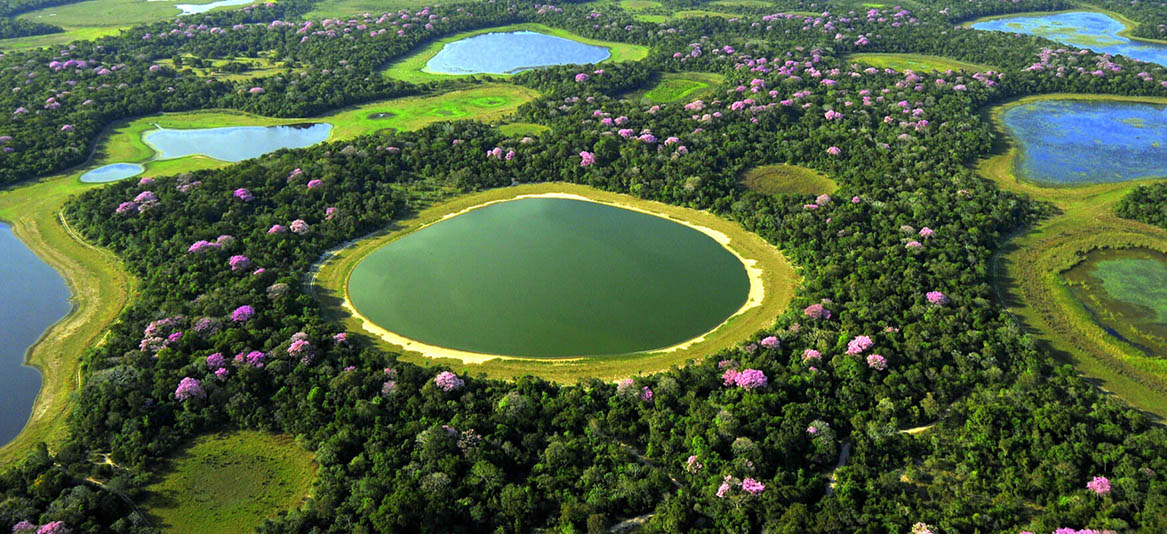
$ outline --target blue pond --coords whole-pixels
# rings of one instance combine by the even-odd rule
[[[244,5],[253,3],[256,0],[220,0],[205,4],[178,4],[174,6],[181,10],[180,15],[197,14],[205,13],[211,10],[219,7]]]
[[[1114,55],[1123,55],[1130,58],[1167,66],[1167,45],[1144,41],[1134,41],[1118,34],[1126,29],[1121,21],[1102,13],[1092,12],[1071,12],[1039,16],[1021,16],[996,19],[974,23],[970,26],[975,29],[1020,33],[1040,36],[1068,45]]]
[[[446,44],[426,65],[427,72],[446,74],[474,74],[478,73],[511,74],[539,67],[567,64],[582,64],[597,63],[611,56],[606,48],[584,44],[576,41],[529,31],[504,33],[487,33]]]
[[[142,139],[159,153],[157,159],[169,159],[198,154],[225,161],[235,162],[257,157],[284,148],[302,148],[324,141],[332,128],[332,124],[299,124],[295,125],[263,127],[229,127],[202,129],[158,129],[146,133]]]
[[[1054,184],[1069,185],[1126,181],[1135,179],[1167,176],[1167,105],[1114,101],[1060,100],[1039,100],[1007,108],[1002,115],[1005,127],[1019,144],[1019,155],[1015,165],[1016,174],[1026,179]]]
[[[0,445],[7,443],[19,434],[31,413],[34,400],[41,386],[40,374],[33,368],[22,365],[27,349],[36,342],[46,329],[66,315],[70,309],[70,293],[63,277],[33,254],[11,231],[7,225],[0,224],[0,341],[0,408]]]
[[[140,165],[129,163],[114,163],[91,170],[83,174],[80,178],[80,182],[93,183],[100,183],[111,182],[134,176],[143,172],[144,168]]]

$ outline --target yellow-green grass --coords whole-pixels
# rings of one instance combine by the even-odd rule
[[[1140,247],[1167,252],[1167,230],[1119,217],[1114,213],[1115,205],[1135,187],[1163,180],[1147,180],[1068,187],[1045,186],[1016,176],[1013,171],[1017,148],[1004,129],[1001,114],[1009,107],[1043,99],[1120,100],[1165,103],[1167,99],[1117,97],[1094,95],[1053,94],[1019,99],[996,107],[986,112],[998,133],[994,155],[977,163],[977,170],[1003,188],[1052,204],[1058,213],[1015,235],[993,260],[993,276],[1000,298],[1025,329],[1029,331],[1062,362],[1070,363],[1105,389],[1118,395],[1137,407],[1162,417],[1167,417],[1167,360],[1151,357],[1106,332],[1071,294],[1063,273],[1084,260],[1088,252],[1099,249]]]
[[[754,167],[746,171],[742,178],[742,184],[749,190],[773,195],[782,194],[812,195],[829,194],[834,192],[838,187],[837,183],[825,175],[805,167],[783,164]]]
[[[719,6],[757,8],[774,8],[774,3],[762,0],[718,0],[709,3],[709,5]],[[782,11],[784,13],[801,14],[804,12]],[[818,15],[818,13],[813,13],[805,12],[807,14]]]
[[[531,31],[572,40],[590,45],[603,47],[609,49],[610,57],[602,62],[620,62],[640,60],[647,56],[649,48],[638,45],[590,39],[579,36],[564,30],[534,23],[523,23],[491,28],[486,28],[457,34],[435,41],[415,52],[388,65],[383,71],[384,76],[414,83],[420,83],[457,78],[463,78],[476,75],[443,74],[430,72],[425,64],[438,53],[446,44],[478,35],[488,33],[524,31]],[[508,77],[512,74],[489,74],[495,77]]]
[[[170,129],[187,129],[241,126],[266,126],[313,122],[333,124],[328,141],[343,140],[387,130],[405,131],[418,129],[438,121],[466,119],[494,122],[514,112],[520,105],[537,97],[538,93],[528,88],[505,84],[484,84],[471,88],[433,96],[408,97],[381,101],[346,108],[315,118],[271,118],[230,110],[211,110],[151,115],[117,123],[109,128],[109,133],[99,142],[95,167],[114,162],[146,162],[155,156],[155,151],[142,140],[144,134],[159,127]],[[184,158],[171,162],[153,161],[151,169],[157,168],[183,172],[185,164],[180,161],[195,161]],[[379,113],[392,114],[385,118],[371,118]]]
[[[166,461],[156,481],[148,487],[149,495],[143,506],[153,522],[167,532],[174,534],[221,532],[251,532],[267,518],[301,505],[309,495],[316,467],[311,453],[299,447],[290,436],[248,431],[202,435]]]
[[[263,76],[270,76],[290,72],[289,68],[266,57],[251,58],[247,57],[238,57],[231,59],[221,59],[203,60],[204,64],[209,63],[206,67],[193,67],[187,64],[195,56],[187,54],[181,57],[185,64],[175,70],[188,70],[197,76],[206,77],[213,77],[230,81],[240,81]],[[238,63],[247,65],[249,70],[242,72],[228,72],[220,70],[225,65],[230,63]],[[157,60],[158,64],[171,68],[176,68],[173,60],[168,58]]]
[[[702,98],[709,94],[724,81],[724,76],[719,74],[695,72],[686,72],[684,73],[664,73],[660,75],[656,84],[652,87],[638,93],[639,99],[646,103],[657,104]]]
[[[850,54],[844,58],[848,62],[864,64],[879,68],[890,68],[897,71],[911,70],[920,72],[924,72],[933,70],[942,72],[947,70],[977,72],[983,72],[991,70],[1000,70],[992,66],[965,62],[945,57],[919,54],[881,53],[862,53],[860,54]]]
[[[964,22],[961,26],[968,27],[981,22],[1019,17],[1036,17],[1053,15],[1086,11],[1105,14],[1119,21],[1124,25],[1124,29],[1116,34],[1134,41],[1150,42],[1167,44],[1167,40],[1139,37],[1132,35],[1131,32],[1140,24],[1116,12],[1109,11],[1090,4],[1079,4],[1079,7],[1072,9],[1055,11],[1021,12],[1000,15],[990,16]]]
[[[517,122],[505,124],[498,126],[499,131],[505,135],[512,137],[524,137],[522,136],[536,137],[549,130],[549,127],[541,124]]]
[[[501,188],[461,196],[432,205],[376,234],[360,240],[330,255],[319,267],[312,285],[313,292],[320,301],[326,318],[342,321],[354,336],[389,351],[401,354],[400,359],[424,365],[441,364],[466,372],[504,378],[533,375],[569,384],[590,377],[613,379],[657,371],[686,364],[748,339],[759,331],[772,326],[774,319],[786,309],[799,280],[793,268],[773,246],[735,223],[706,212],[673,206],[568,183],[544,183]],[[368,254],[390,242],[444,217],[487,202],[507,200],[521,195],[563,193],[583,196],[597,201],[629,206],[708,228],[724,234],[730,238],[729,247],[745,258],[755,260],[755,267],[762,269],[763,296],[760,304],[734,317],[696,343],[675,351],[561,360],[529,358],[492,359],[481,363],[464,363],[459,359],[429,358],[418,353],[406,351],[365,330],[362,321],[345,310],[347,279],[353,268]]]
[[[42,385],[35,400],[31,417],[22,431],[14,440],[0,448],[0,465],[8,465],[24,456],[38,442],[47,442],[52,450],[67,434],[65,421],[71,405],[71,395],[80,385],[81,372],[80,357],[85,350],[100,343],[106,327],[120,312],[131,297],[137,282],[121,268],[119,260],[106,250],[96,248],[81,240],[61,222],[60,213],[66,200],[92,186],[78,182],[75,175],[61,175],[0,190],[0,220],[10,224],[16,236],[40,258],[62,274],[71,292],[72,311],[45,332],[26,354],[26,363],[38,369],[42,378]]]
[[[364,14],[377,15],[387,12],[394,12],[400,9],[419,10],[424,7],[434,5],[434,2],[427,0],[325,0],[315,4],[312,10],[302,17],[306,20],[318,20],[326,18],[346,18],[359,16]]]
[[[629,11],[635,11],[639,10],[660,8],[664,6],[659,2],[652,0],[621,0],[618,5],[623,9]]]
[[[746,16],[740,13],[692,9],[675,11],[669,15],[651,14],[635,14],[634,18],[642,22],[659,23],[674,19],[680,19],[704,17],[739,18]]]
[[[89,0],[81,2],[45,8],[20,15],[20,19],[51,24],[62,27],[66,32],[51,35],[9,39],[0,42],[0,49],[26,48],[32,46],[58,45],[77,40],[85,40],[112,34],[135,25],[149,23],[177,17],[182,11],[175,7],[177,3],[198,4],[210,3],[204,0],[193,0],[149,2],[142,0]],[[245,6],[222,6],[215,10],[240,9]]]

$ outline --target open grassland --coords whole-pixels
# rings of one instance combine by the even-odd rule
[[[156,62],[160,65],[178,70],[189,70],[194,74],[201,77],[212,77],[224,80],[235,81],[240,81],[262,76],[269,76],[291,72],[287,67],[266,57],[239,57],[228,59],[218,59],[198,60],[193,56],[188,54],[181,56],[182,66],[176,66],[173,59],[161,59]],[[247,65],[247,70],[240,72],[231,72],[223,70],[225,66],[233,63]],[[191,66],[196,63],[200,63],[204,66]]]
[[[481,372],[496,378],[512,378],[525,375],[535,375],[560,382],[571,383],[590,377],[613,379],[662,370],[698,359],[748,339],[772,325],[774,319],[785,310],[799,280],[793,268],[772,245],[735,223],[708,213],[644,200],[579,185],[563,183],[544,183],[501,188],[463,196],[428,207],[380,232],[351,244],[329,256],[320,266],[312,285],[313,291],[322,304],[326,318],[343,321],[347,330],[362,339],[392,352],[401,353],[400,359],[425,365],[439,363],[470,373]],[[696,343],[674,351],[572,359],[496,358],[480,363],[464,363],[461,359],[427,357],[419,353],[406,351],[365,330],[362,321],[345,310],[348,275],[366,255],[392,241],[450,214],[489,202],[512,199],[519,195],[562,193],[584,196],[597,201],[630,206],[715,230],[730,237],[729,247],[762,270],[762,298],[760,304],[732,318]]]
[[[957,71],[962,70],[970,72],[996,70],[1000,70],[991,66],[960,61],[939,56],[916,54],[879,53],[864,53],[862,54],[851,54],[845,57],[846,61],[868,65],[879,68],[890,68],[897,71],[913,70],[919,72],[952,70]]]
[[[327,18],[343,18],[354,17],[365,14],[377,15],[387,12],[394,12],[401,9],[412,10],[419,10],[426,6],[434,5],[436,3],[426,0],[325,0],[315,4],[312,10],[302,17],[307,20],[317,20]]]
[[[694,72],[687,72],[683,73],[664,73],[660,75],[656,84],[647,90],[638,93],[632,98],[638,98],[645,103],[658,104],[679,101],[683,99],[691,100],[706,97],[724,81],[724,76],[718,74]]]
[[[1063,273],[1082,261],[1090,251],[1106,248],[1142,247],[1167,253],[1167,230],[1115,216],[1113,207],[1136,186],[1154,182],[1149,180],[1067,187],[1048,187],[1016,177],[1012,168],[1017,152],[1005,132],[1000,116],[1006,107],[1034,100],[1027,98],[996,107],[989,114],[997,130],[999,143],[994,156],[978,162],[977,170],[1004,189],[1025,194],[1053,205],[1058,213],[1021,232],[1008,242],[993,262],[993,275],[1000,297],[1013,315],[1063,362],[1070,363],[1105,389],[1122,397],[1133,405],[1167,419],[1167,360],[1150,356],[1107,333],[1071,294]],[[1045,95],[1037,98],[1069,98],[1092,99],[1105,98],[1088,95]],[[1162,103],[1162,99],[1122,99]]]
[[[670,20],[703,17],[738,18],[745,16],[741,13],[733,12],[727,12],[699,9],[689,9],[687,10],[681,10],[665,14],[660,13],[661,10],[653,10],[653,12],[645,12],[634,13],[634,18],[639,21],[650,23],[662,23]]]
[[[42,385],[34,404],[33,411],[24,429],[13,441],[0,448],[0,464],[9,464],[23,457],[35,443],[45,441],[52,448],[64,438],[71,394],[79,388],[81,371],[80,359],[85,350],[100,343],[106,327],[120,312],[133,293],[137,281],[126,273],[112,254],[83,242],[62,223],[60,213],[66,200],[91,186],[76,182],[76,175],[49,178],[0,191],[0,219],[10,224],[15,234],[39,257],[63,275],[71,292],[72,311],[48,330],[26,355],[26,363],[37,368],[42,377]]]
[[[662,8],[664,5],[659,2],[651,0],[621,0],[618,5],[623,9],[629,11],[636,11],[640,10]]]
[[[165,531],[171,533],[250,532],[268,517],[279,511],[295,508],[307,499],[316,467],[311,454],[296,445],[290,436],[247,431],[201,436],[166,462],[158,480],[148,488],[150,495],[145,504],[147,515]]]
[[[20,15],[20,19],[56,25],[64,29],[64,33],[0,40],[0,48],[5,50],[22,48],[59,45],[76,40],[88,40],[107,35],[111,35],[135,25],[154,22],[177,17],[181,13],[176,4],[200,4],[211,3],[205,0],[146,1],[142,0],[88,0],[82,2],[45,8]],[[240,9],[245,6],[225,6],[217,9]]]
[[[602,62],[619,62],[640,60],[647,56],[649,48],[638,45],[596,40],[582,37],[563,30],[535,23],[524,23],[498,27],[481,29],[457,34],[435,41],[413,53],[391,63],[382,72],[385,76],[413,83],[419,83],[456,78],[462,78],[479,75],[461,74],[441,74],[429,72],[426,68],[426,63],[432,58],[448,43],[487,33],[497,33],[521,31],[531,31],[572,40],[590,45],[603,47],[609,49],[610,57]],[[506,78],[511,74],[490,74],[489,76]]]
[[[510,123],[498,126],[499,131],[505,135],[513,137],[524,137],[522,136],[537,137],[551,128],[540,124],[530,123]]]
[[[780,194],[815,195],[832,193],[838,188],[837,184],[827,176],[808,168],[794,165],[779,164],[756,167],[745,172],[742,178],[742,184],[749,190],[773,195]]]

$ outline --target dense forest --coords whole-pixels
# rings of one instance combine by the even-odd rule
[[[542,68],[510,78],[544,95],[520,108],[517,119],[551,127],[539,137],[515,138],[471,120],[278,152],[225,169],[114,183],[69,202],[63,215],[86,238],[115,252],[142,283],[105,340],[82,355],[85,380],[69,419],[69,441],[52,451],[42,447],[0,474],[0,528],[60,521],[75,533],[156,531],[121,495],[141,498],[150,467],[197,434],[226,427],[293,433],[320,465],[311,498],[302,508],[270,517],[260,532],[604,532],[621,521],[646,515],[645,532],[1012,533],[1167,531],[1167,432],[1146,415],[1096,388],[1033,342],[998,303],[988,276],[990,259],[1009,233],[1050,213],[1053,208],[1001,190],[968,167],[991,150],[995,134],[980,110],[1020,96],[1054,92],[1167,96],[1167,69],[1066,47],[1037,37],[967,30],[956,24],[983,15],[1072,7],[1063,1],[937,0],[920,9],[840,7],[850,2],[791,1],[738,18],[702,17],[644,24],[615,7],[477,2],[374,15],[348,21],[300,21],[309,0],[287,1],[139,26],[121,35],[50,49],[7,53],[1,59],[0,134],[7,136],[0,162],[0,182],[10,183],[80,165],[111,121],[163,111],[227,108],[280,117],[310,116],[350,104],[461,87],[467,80],[414,85],[378,76],[382,65],[446,34],[518,22],[537,22],[592,38],[650,46],[642,62]],[[708,211],[733,219],[778,247],[804,278],[790,310],[752,340],[687,366],[611,384],[595,379],[568,386],[529,377],[507,382],[404,363],[322,318],[319,303],[305,291],[308,272],[324,252],[451,194],[543,181],[565,181]],[[801,165],[823,172],[841,185],[832,198],[748,192],[738,183],[742,170],[771,162]],[[229,82],[157,65],[167,58],[249,56],[264,52],[292,66],[293,74]],[[649,106],[621,97],[661,72],[715,72],[727,77],[715,98]],[[853,64],[845,56],[856,51],[935,54],[996,67],[988,72],[901,72]],[[1140,188],[1121,206],[1121,215],[1164,225],[1164,187]],[[1163,31],[1162,3],[1093,2],[1142,23],[1138,35]],[[125,471],[90,462],[96,452],[109,453]],[[516,153],[512,159],[482,157],[495,146]],[[935,423],[919,437],[901,430]],[[782,14],[781,10],[821,12],[819,16]],[[105,479],[110,492],[85,481]]]

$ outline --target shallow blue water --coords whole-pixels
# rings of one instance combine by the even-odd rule
[[[131,163],[114,163],[91,170],[83,174],[80,178],[80,182],[93,183],[101,183],[117,181],[126,178],[142,173],[144,170],[143,166]]]
[[[257,157],[284,148],[303,148],[323,141],[328,137],[332,124],[313,124],[263,127],[229,127],[202,129],[161,129],[148,132],[143,137],[144,141],[157,151],[159,159],[171,159],[189,155],[200,154],[221,160],[234,162]]]
[[[1006,109],[1002,117],[1006,127],[1019,144],[1020,150],[1015,172],[1028,180],[1058,184],[1073,184],[1118,182],[1136,179],[1167,176],[1167,106],[1147,103],[1106,101],[1045,100],[1027,103]]]
[[[1117,55],[1121,54],[1130,58],[1167,66],[1167,45],[1142,41],[1134,41],[1118,34],[1126,28],[1122,22],[1103,13],[1089,12],[1073,12],[1040,16],[1022,16],[997,19],[975,23],[970,26],[975,29],[1000,31],[1041,36],[1061,43],[1102,53]]]
[[[28,348],[35,343],[45,330],[67,314],[70,309],[70,293],[64,279],[54,270],[33,254],[11,231],[7,225],[0,224],[0,341],[0,405],[0,445],[5,444],[19,434],[31,413],[34,400],[41,386],[40,374],[33,368],[22,365]]]
[[[529,31],[503,33],[489,33],[475,36],[446,44],[426,65],[427,71],[445,74],[473,74],[478,73],[509,74],[540,67],[565,64],[582,64],[597,63],[611,56],[606,48],[584,44],[576,41]]]
[[[254,0],[219,0],[205,4],[178,4],[174,6],[181,10],[180,15],[197,14],[205,13],[218,7],[245,5],[254,2]]]

